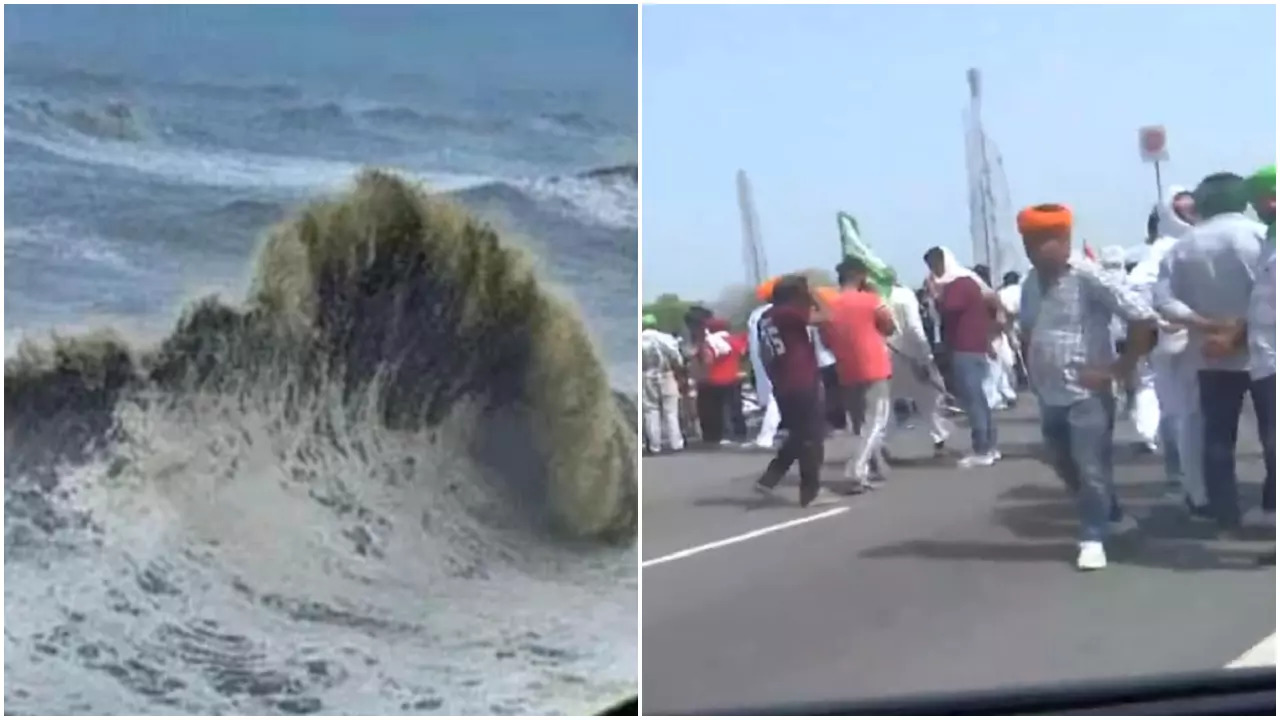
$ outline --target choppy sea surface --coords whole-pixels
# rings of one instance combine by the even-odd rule
[[[427,431],[403,432],[343,407],[343,421],[318,426],[282,421],[282,406],[263,398],[205,392],[118,402],[105,410],[109,425],[92,432],[96,395],[65,393],[55,409],[69,436],[94,435],[94,447],[53,454],[28,429],[48,419],[49,406],[30,407],[6,385],[4,705],[8,714],[291,713],[572,713],[593,710],[635,690],[637,623],[636,552],[627,544],[568,543],[508,520],[522,511],[487,482],[487,464],[466,449],[483,414],[465,401]],[[5,346],[11,361],[21,340],[110,329],[140,349],[162,342],[194,298],[213,292],[233,304],[249,294],[264,233],[314,198],[343,192],[364,167],[387,168],[450,196],[532,256],[545,289],[577,307],[613,388],[634,395],[636,291],[636,11],[630,7],[188,8],[83,6],[5,8]]]

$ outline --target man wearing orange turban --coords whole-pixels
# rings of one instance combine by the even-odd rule
[[[1024,331],[1028,341],[1025,351],[1032,388],[1040,404],[1042,435],[1055,469],[1075,497],[1080,526],[1077,566],[1084,571],[1106,567],[1104,541],[1109,534],[1133,524],[1121,509],[1114,491],[1112,460],[1115,408],[1114,381],[1128,376],[1153,343],[1157,317],[1149,302],[1120,278],[1106,273],[1092,261],[1071,259],[1072,214],[1063,205],[1040,205],[1024,209],[1018,216],[1018,226],[1037,281],[1038,307]],[[1113,314],[1129,322],[1124,355],[1117,361],[1110,329]]]

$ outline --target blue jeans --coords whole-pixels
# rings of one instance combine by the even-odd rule
[[[1209,505],[1221,527],[1230,529],[1239,526],[1241,518],[1238,495],[1235,454],[1239,421],[1245,393],[1250,393],[1253,402],[1263,451],[1266,472],[1262,502],[1263,510],[1275,511],[1275,460],[1276,456],[1275,413],[1275,375],[1253,381],[1246,371],[1200,370],[1199,374],[1200,406],[1204,421],[1203,471]]]
[[[974,454],[987,454],[996,448],[996,429],[984,389],[984,382],[989,371],[990,364],[987,355],[982,353],[955,352],[952,357],[952,371],[962,408],[966,412],[970,425],[973,450]]]
[[[1112,447],[1114,428],[1115,399],[1110,394],[1096,395],[1068,406],[1041,406],[1042,434],[1056,472],[1075,497],[1080,524],[1080,541],[1103,541],[1107,535],[1108,523],[1123,518],[1123,513],[1114,489]]]

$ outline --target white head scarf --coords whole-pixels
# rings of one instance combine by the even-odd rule
[[[1125,252],[1124,248],[1118,245],[1109,245],[1102,248],[1100,262],[1103,268],[1110,270],[1123,269],[1125,260]]]
[[[1100,254],[1099,262],[1104,272],[1116,279],[1124,279],[1126,274],[1124,269],[1125,261],[1125,251],[1123,247],[1118,245],[1109,245],[1102,248]]]
[[[1167,188],[1161,201],[1156,208],[1158,218],[1157,237],[1180,238],[1190,230],[1192,225],[1178,215],[1174,210],[1173,201],[1179,195],[1188,192],[1186,188],[1174,185]]]
[[[928,280],[940,289],[960,278],[967,277],[975,281],[984,294],[988,294],[993,291],[988,284],[978,275],[970,269],[960,264],[954,253],[949,248],[939,247],[943,257],[943,272],[941,276],[933,276],[931,273]]]
[[[1179,195],[1188,191],[1184,187],[1175,185],[1167,188],[1161,201],[1156,207],[1158,222],[1156,239],[1148,245],[1145,255],[1128,275],[1128,282],[1149,298],[1158,279],[1160,266],[1164,257],[1177,242],[1190,231],[1192,225],[1177,215],[1173,208],[1173,200]],[[1157,355],[1178,355],[1187,347],[1189,336],[1187,330],[1162,326],[1159,332],[1157,345],[1153,352]]]

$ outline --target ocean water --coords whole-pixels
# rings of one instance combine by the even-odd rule
[[[634,381],[636,294],[636,12],[634,7],[82,7],[6,7],[5,118],[5,707],[17,714],[136,713],[568,713],[589,711],[635,691],[637,595],[634,537]],[[411,185],[418,182],[496,228],[496,237],[450,224]],[[54,332],[76,338],[42,353],[18,349],[23,338],[44,346]],[[387,169],[392,179],[356,180],[367,167]]]

